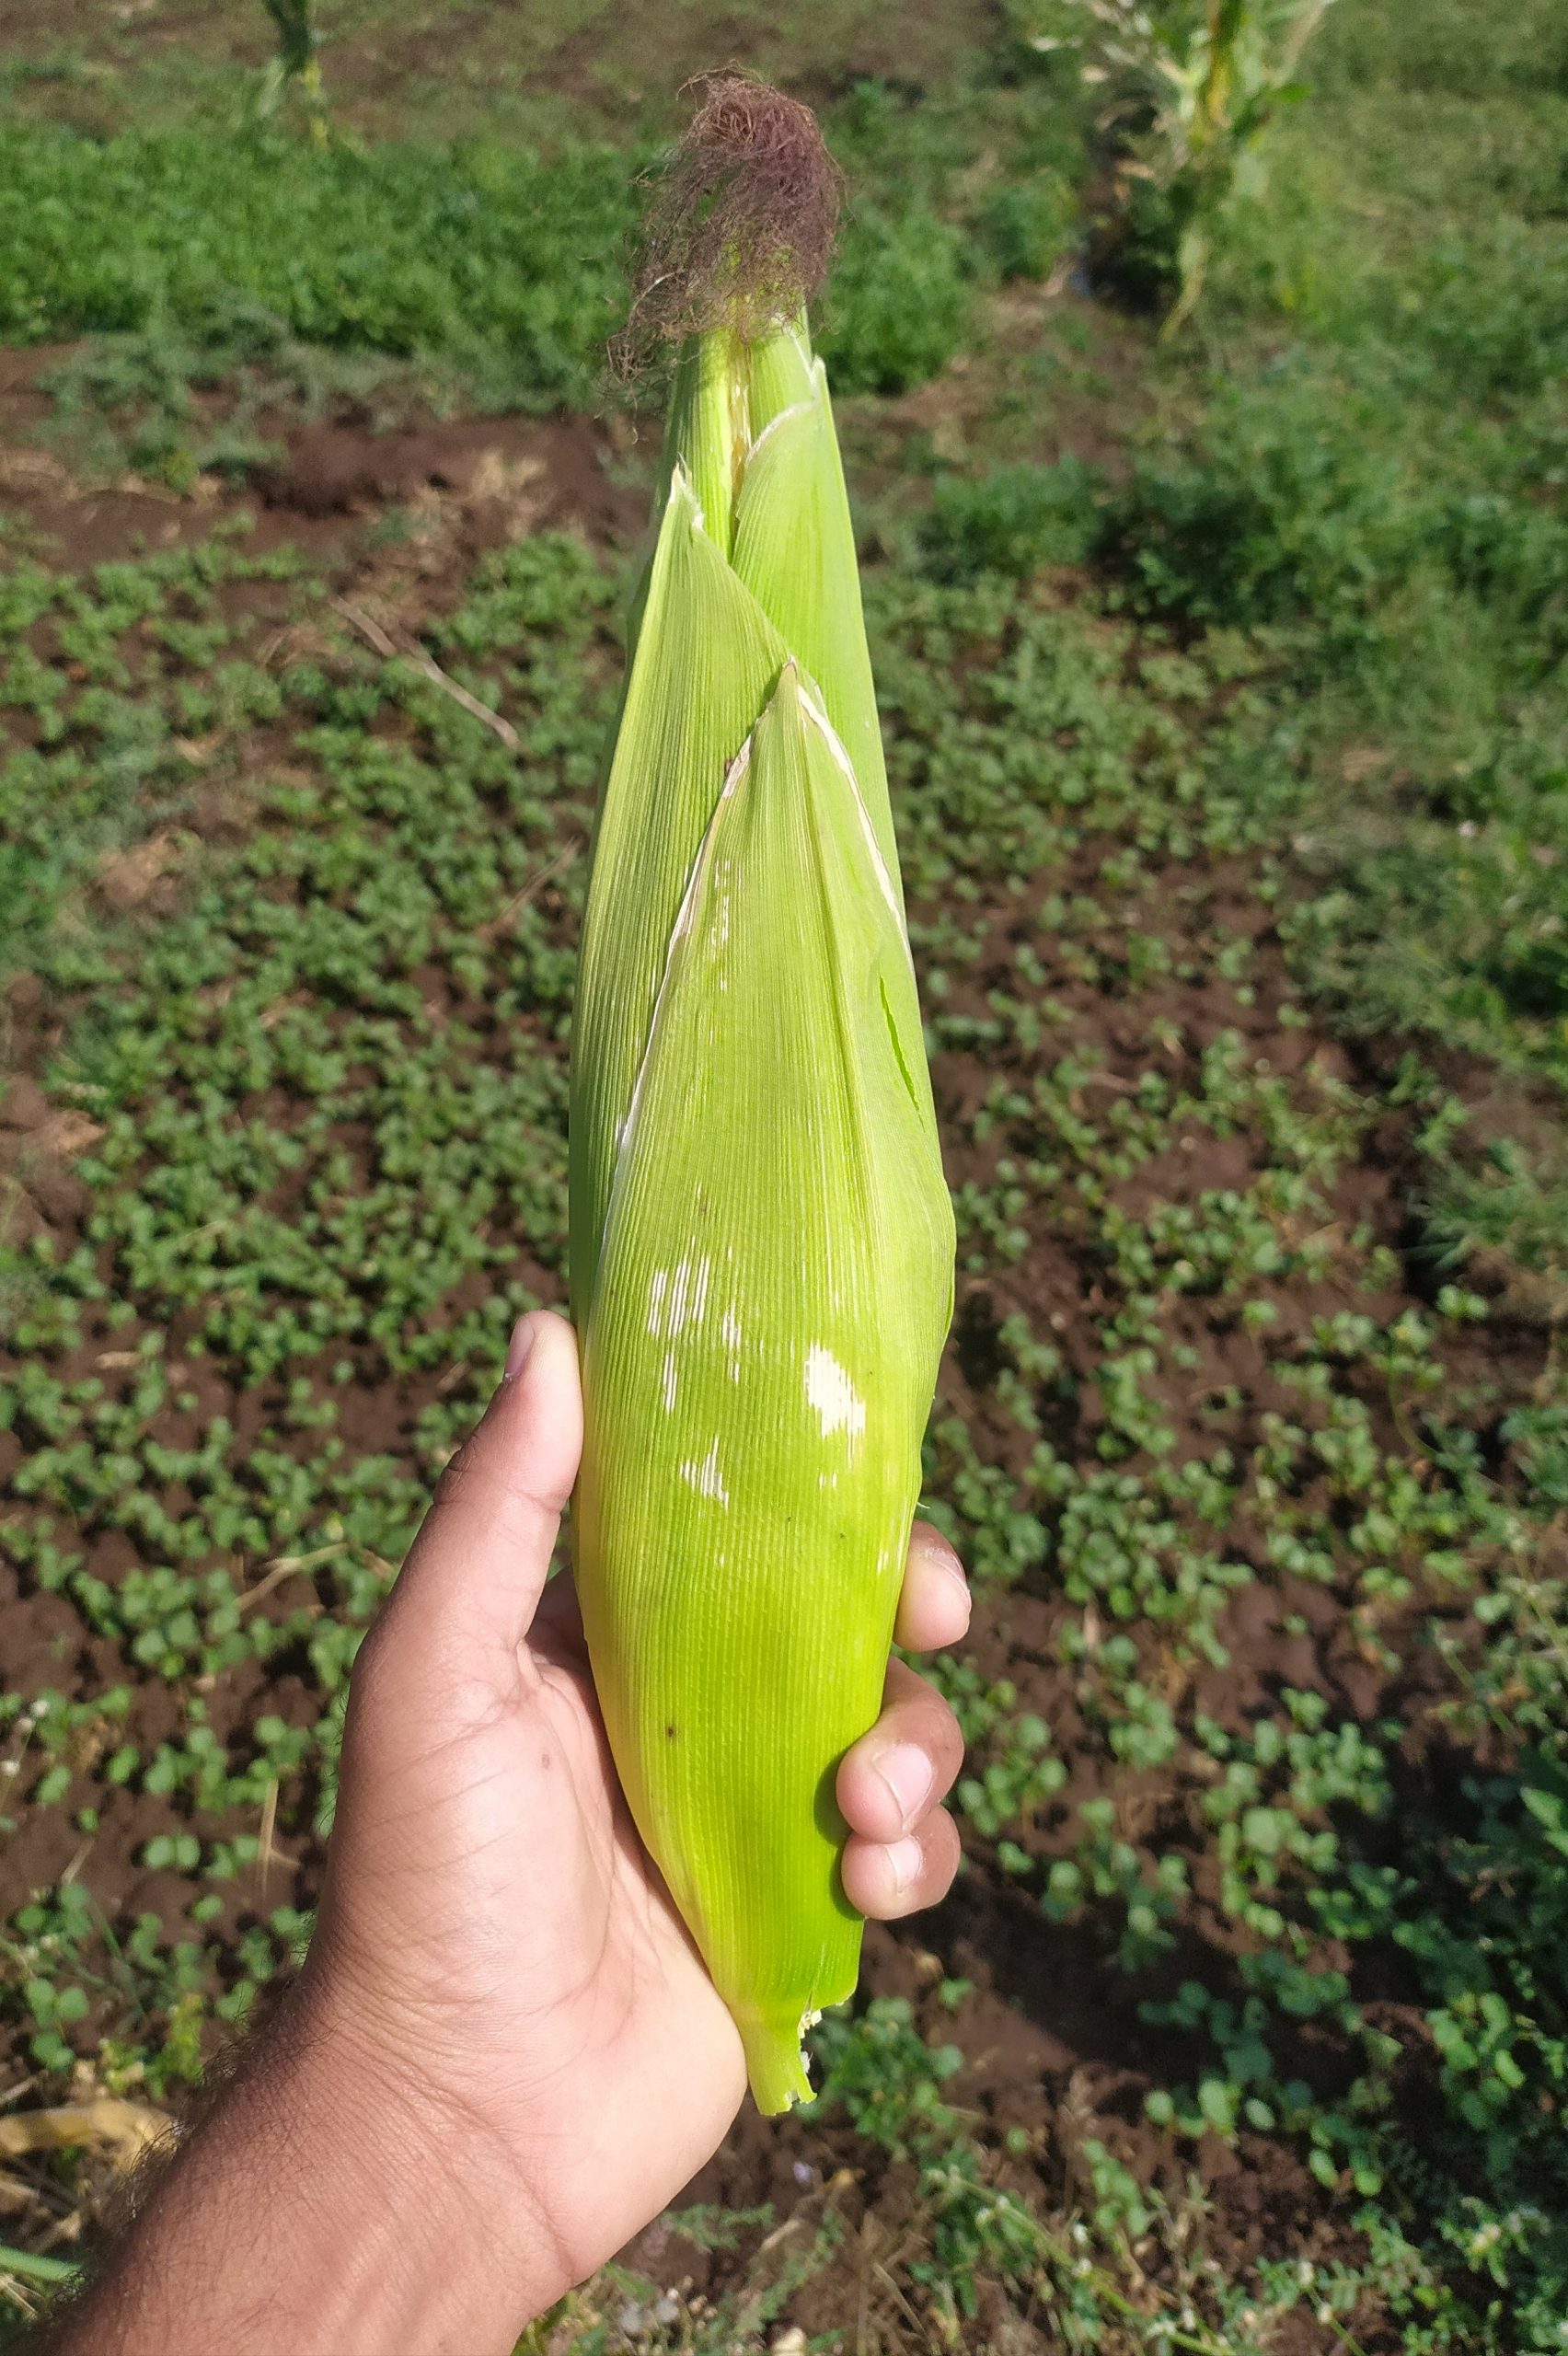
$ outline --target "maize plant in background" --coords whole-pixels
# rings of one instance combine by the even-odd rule
[[[1176,294],[1161,331],[1172,334],[1189,316],[1203,290],[1219,217],[1234,198],[1256,195],[1264,182],[1260,142],[1276,113],[1304,95],[1297,74],[1302,52],[1321,24],[1332,0],[1166,0],[1166,5],[1140,5],[1138,0],[1055,0],[1061,31],[1036,35],[1033,46],[1048,50],[1082,42],[1085,82],[1108,87],[1108,103],[1100,125],[1127,135],[1118,169],[1123,211],[1134,223],[1151,193],[1162,216],[1157,238],[1165,241]],[[1093,29],[1078,33],[1077,22],[1087,16]]]
[[[316,22],[314,0],[263,0],[277,33],[278,51],[262,70],[253,109],[257,121],[270,121],[291,90],[299,92],[308,110],[313,139],[323,144],[328,136],[319,55],[320,37]]]
[[[572,1536],[583,1620],[611,1747],[637,1825],[740,2028],[757,2104],[773,2112],[809,2094],[801,2038],[813,2016],[854,1990],[862,1927],[838,1886],[837,1761],[877,1715],[920,1472],[920,1446],[951,1308],[954,1232],[935,1126],[847,499],[826,386],[803,313],[830,250],[837,184],[811,114],[755,82],[716,78],[657,203],[634,321],[676,352],[652,553],[636,604],[625,695],[596,821],[574,1023],[571,1109],[571,1284],[584,1381],[585,1442]]]

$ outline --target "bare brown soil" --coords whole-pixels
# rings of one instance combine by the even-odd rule
[[[604,0],[574,0],[549,11],[464,5],[464,0],[431,0],[406,8],[380,0],[329,21],[322,64],[334,121],[372,135],[408,133],[411,98],[428,92],[439,111],[438,131],[463,131],[500,91],[519,101],[548,89],[554,110],[590,127],[679,113],[678,90],[693,75],[739,61],[766,75],[785,75],[800,96],[818,105],[870,76],[914,93],[944,86],[957,59],[993,35],[997,11],[955,0],[928,0],[895,16],[866,0],[854,6],[801,0],[786,12],[747,0],[722,8],[674,10],[655,0],[612,7]],[[53,116],[96,133],[124,120],[123,85],[169,71],[225,76],[233,97],[271,53],[265,16],[237,0],[82,0],[69,29],[82,63],[62,63],[63,19],[46,0],[9,0],[6,48],[40,75],[29,93]]]
[[[1175,1954],[1135,1980],[1113,1969],[1094,1931],[1045,1923],[1032,1896],[968,1827],[964,1872],[949,1900],[929,1918],[867,1933],[864,1987],[907,1999],[928,2042],[961,2046],[965,2064],[945,2092],[999,2138],[1019,2127],[1030,2142],[1007,2177],[1046,2214],[1070,2208],[1086,2189],[1083,2139],[1096,2136],[1182,2210],[1185,2177],[1142,2112],[1145,2095],[1204,2058],[1138,2018],[1138,2004],[1193,1977],[1218,1983],[1247,1940],[1225,1911],[1202,1843],[1163,1772],[1152,1774],[1141,1822],[1136,1792],[1118,1826],[1150,1867],[1172,1847],[1193,1862],[1196,1902]],[[1242,1508],[1225,1548],[1259,1567],[1217,1624],[1229,1660],[1223,1670],[1174,1657],[1154,1626],[1136,1628],[1143,1680],[1241,1735],[1288,1690],[1321,1694],[1336,1720],[1399,1719],[1409,1727],[1404,1764],[1418,1782],[1447,1773],[1429,1705],[1447,1680],[1420,1632],[1434,1608],[1429,1595],[1383,1622],[1378,1633],[1401,1664],[1390,1673],[1332,1588],[1268,1570]],[[885,2268],[914,2180],[904,2164],[877,2160],[848,2132],[760,2119],[748,2111],[689,2196],[732,2211],[764,2203],[807,2226],[830,2201],[851,2229],[832,2267],[789,2310],[808,2331],[869,2316],[870,2347],[909,2344]],[[1016,1309],[1061,1343],[1070,1373],[1090,1373],[1086,1337],[1103,1305],[1092,1264],[1076,1247],[1069,1216],[1059,1236],[1036,1239],[1016,1272],[960,1282],[958,1311],[938,1397],[968,1426],[983,1460],[1021,1472],[1032,1442],[996,1406],[997,1327]],[[980,1597],[965,1655],[1048,1725],[1069,1779],[1030,1831],[1009,1830],[1043,1864],[1071,1850],[1078,1803],[1101,1786],[1103,1745],[1083,1715],[1081,1680],[1056,1643],[1069,1610],[1046,1574],[1028,1574],[1016,1588]],[[1346,1047],[1278,1020],[1292,990],[1266,916],[1239,874],[1210,874],[1187,905],[1191,942],[1201,944],[1214,918],[1257,936],[1263,974],[1251,1003],[1220,980],[1158,991],[1158,1004],[1184,1028],[1171,1080],[1194,1083],[1203,1047],[1225,1030],[1242,1034],[1249,1065],[1355,1079]],[[1210,2136],[1194,2155],[1210,2203],[1202,2241],[1230,2270],[1284,2250],[1318,2263],[1356,2252],[1305,2168],[1274,2140],[1244,2132],[1234,2149]],[[1252,1335],[1214,1301],[1193,1299],[1178,1331],[1200,1360],[1186,1381],[1160,1396],[1180,1461],[1213,1449],[1212,1399],[1239,1392],[1226,1436],[1245,1448],[1266,1413],[1297,1405],[1268,1369],[1281,1338]],[[1327,1215],[1345,1236],[1364,1228],[1398,1253],[1408,1240],[1413,1155],[1406,1125],[1391,1115],[1338,1174]],[[1106,1087],[1130,1085],[1146,1067],[1152,999],[1114,1003],[1065,975],[1052,975],[1051,995],[1073,1007],[1060,1049],[1097,1067]],[[1120,1206],[1134,1217],[1157,1203],[1196,1206],[1208,1190],[1244,1188],[1267,1162],[1257,1140],[1193,1135],[1124,1186]],[[1483,1343],[1454,1354],[1454,1381],[1487,1379],[1517,1394],[1541,1369],[1545,1334],[1502,1302]],[[1297,1281],[1287,1304],[1293,1328],[1352,1307],[1386,1325],[1424,1296],[1410,1284],[1372,1298],[1333,1272],[1305,1297]],[[641,2271],[709,2292],[735,2278],[735,2258],[705,2258],[655,2229],[628,2254]],[[933,1068],[940,1113],[951,1117],[978,1102],[994,1070],[967,1056],[941,1056]],[[1287,2071],[1324,2092],[1343,2080],[1343,2054],[1309,2027],[1283,2059]],[[1061,1453],[1092,1462],[1099,1400],[1089,1381],[1049,1438]],[[951,1184],[989,1179],[995,1162],[949,1128],[943,1150]],[[1281,2325],[1280,2356],[1315,2356],[1324,2343],[1307,2312]],[[1021,2352],[1055,2345],[1013,2316],[997,2344]],[[1417,2025],[1394,1981],[1384,2024]],[[1009,968],[1001,956],[973,987],[1007,987]],[[954,2010],[938,1992],[954,1978],[970,1983]],[[1369,2356],[1394,2344],[1373,2327],[1360,2342]]]
[[[612,546],[638,534],[646,520],[646,492],[627,479],[623,460],[636,435],[626,421],[502,417],[428,419],[404,430],[377,431],[363,405],[341,401],[329,417],[306,424],[278,415],[259,420],[263,433],[276,433],[280,455],[238,494],[207,475],[185,493],[130,473],[94,474],[59,433],[57,406],[45,382],[83,347],[57,345],[0,351],[0,489],[14,535],[34,539],[51,564],[75,570],[145,549],[187,546],[240,510],[251,517],[247,544],[259,552],[284,543],[340,568],[352,562],[371,528],[398,507],[439,505],[451,555],[468,560],[519,529],[573,528]],[[202,397],[207,414],[223,414],[223,396]]]
[[[932,1917],[867,1936],[866,1989],[908,1998],[924,2034],[965,2054],[949,2096],[996,2131],[1023,2131],[1010,2179],[1050,2211],[1079,2196],[1088,2135],[1183,2193],[1141,2110],[1145,2092],[1173,2071],[1172,2038],[1140,2023],[1136,2003],[1192,1972],[1223,1976],[1237,1934],[1200,1868],[1188,1942],[1150,1981],[1116,1974],[1093,1933],[1051,1926],[982,1840],[970,1837],[965,1874]],[[546,522],[623,543],[641,527],[643,497],[614,478],[605,434],[591,424],[470,421],[378,437],[352,422],[309,428],[259,486],[258,535],[306,545],[338,590],[412,632],[444,609],[479,549]],[[1055,1046],[1096,1068],[1086,1088],[1131,1088],[1146,1067],[1154,1011],[1182,1027],[1167,1077],[1195,1086],[1203,1049],[1226,1029],[1240,1033],[1248,1058],[1306,1087],[1357,1076],[1346,1047],[1280,1017],[1293,991],[1267,915],[1240,868],[1172,871],[1160,895],[1199,966],[1216,928],[1255,941],[1250,998],[1216,976],[1116,999],[1063,964],[1031,903],[1002,894],[991,914],[991,958],[967,986],[975,1007],[1009,979],[1015,939],[1030,938],[1070,1020]],[[1137,1631],[1145,1677],[1239,1732],[1286,1687],[1320,1692],[1340,1717],[1405,1719],[1412,1774],[1430,1763],[1430,1655],[1404,1642],[1430,1598],[1383,1625],[1399,1670],[1366,1647],[1334,1591],[1262,1571],[1219,1627],[1231,1661],[1223,1672],[1170,1656],[1155,1628]],[[790,2315],[808,2333],[860,2316],[862,2346],[915,2345],[891,2281],[914,2184],[906,2164],[879,2158],[845,2128],[762,2121],[748,2110],[688,2197],[732,2211],[770,2204],[777,2232],[805,2234],[831,2203],[848,2229],[829,2270],[797,2294]],[[1021,1472],[1028,1441],[996,1409],[997,1328],[1015,1308],[1060,1341],[1069,1374],[1090,1372],[1083,1339],[1103,1304],[1096,1265],[1066,1213],[1008,1273],[964,1280],[940,1392],[988,1461]],[[1044,1575],[981,1597],[969,1651],[1051,1727],[1070,1780],[1022,1839],[1041,1861],[1067,1850],[1076,1803],[1092,1788],[1097,1757],[1076,1671],[1057,1653],[1064,1605]],[[86,1206],[73,1163],[92,1139],[37,1080],[63,1019],[25,975],[9,987],[0,1162],[30,1220],[69,1248]],[[1274,2142],[1246,2134],[1233,2151],[1214,2138],[1200,2154],[1210,2200],[1205,2243],[1228,2265],[1281,2248],[1319,2258],[1348,2246],[1306,2172]],[[1290,1403],[1269,1369],[1280,1343],[1247,1332],[1222,1300],[1193,1297],[1180,1311],[1195,1366],[1162,1400],[1181,1460],[1213,1448],[1210,1402],[1224,1392],[1242,1401],[1233,1436],[1245,1446],[1267,1411]],[[86,491],[61,473],[15,491],[19,512],[53,562],[80,563],[210,528],[211,509],[127,484]],[[5,1682],[90,1693],[124,1676],[125,1661],[59,1598],[30,1590],[0,1563]],[[190,1885],[137,1862],[148,1837],[185,1819],[156,1798],[108,1791],[93,1848],[93,1888],[113,1920],[149,1910],[178,1924]],[[1344,1237],[1362,1228],[1400,1253],[1409,1235],[1410,1136],[1390,1114],[1338,1171],[1326,1215]],[[1123,1188],[1128,1215],[1244,1185],[1266,1164],[1260,1141],[1193,1130]],[[991,1180],[997,1154],[969,1142],[968,1118],[997,1072],[991,1060],[948,1052],[934,1071],[953,1183]],[[627,2254],[640,2272],[713,2296],[742,2278],[766,2235],[761,2226],[725,2255],[707,2257],[658,2225]],[[309,1724],[318,1704],[287,1655],[266,1670],[250,1659],[210,1698],[220,1738],[264,1709]],[[363,1450],[406,1450],[420,1411],[441,1389],[436,1380],[361,1392],[343,1435]],[[1452,1370],[1522,1386],[1540,1363],[1539,1324],[1504,1314],[1468,1370],[1458,1345]],[[269,1413],[266,1401],[230,1392],[206,1362],[181,1364],[178,1331],[167,1355],[200,1399],[192,1429],[226,1414],[242,1445]],[[182,885],[154,842],[98,879],[109,905],[156,909]],[[264,1902],[309,1905],[320,1888],[321,1844],[297,1827],[279,1839]],[[6,1854],[13,1889],[52,1882],[68,1865],[57,1816],[26,1819]],[[1413,1281],[1372,1300],[1331,1269],[1316,1291],[1289,1298],[1297,1325],[1352,1305],[1387,1322],[1421,1294]],[[1201,1842],[1152,1780],[1147,1817],[1124,1828],[1146,1859]],[[127,1733],[147,1751],[178,1723],[178,1697],[151,1675],[138,1683]],[[100,1321],[86,1327],[79,1368],[113,1388],[136,1337]],[[1087,1381],[1049,1436],[1062,1454],[1093,1461],[1099,1393]],[[977,2319],[974,2342],[1026,2356],[1046,2341],[1003,2304]],[[1292,2063],[1309,2083],[1332,2083],[1339,2057],[1305,2030]],[[133,1563],[131,1541],[115,1531],[94,1540],[89,1566],[112,1582]],[[1104,846],[1090,846],[1054,890],[1090,890]],[[1306,2356],[1318,2345],[1307,2322],[1277,2341],[1281,2356]],[[374,529],[395,508],[414,524],[390,544]],[[17,1443],[0,1435],[0,1490],[17,1468]],[[282,1587],[256,1607],[282,1617],[299,1599]],[[1244,1517],[1226,1543],[1244,1557],[1254,1537]],[[970,1983],[954,2011],[937,1993],[953,1978]],[[237,1924],[260,1895],[244,1890],[230,1900]],[[25,406],[29,386],[13,380],[0,397]],[[466,1000],[463,1018],[482,1029],[484,1008]],[[530,1278],[547,1299],[556,1281],[538,1268]]]

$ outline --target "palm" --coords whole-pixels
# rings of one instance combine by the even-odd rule
[[[330,1918],[348,1887],[404,1929],[398,1952],[385,1952],[378,2002],[419,2036],[435,2086],[522,2170],[573,2279],[590,2271],[673,2197],[717,2145],[740,2103],[745,2078],[739,2038],[637,1836],[614,1773],[568,1590],[552,1597],[509,1680],[442,1691],[439,1663],[423,1669],[421,1694],[402,1696],[393,1722],[421,1727],[419,1750],[386,1758],[382,1729],[394,1714],[373,1705],[349,1731],[344,1779],[354,1798],[340,1820],[326,1927],[375,1952],[375,1926]]]
[[[444,1475],[433,1507],[354,1669],[337,1817],[310,1969],[318,1986],[337,1991],[333,2019],[371,2066],[404,2087],[411,2074],[478,2175],[504,2184],[548,2250],[547,2280],[578,2281],[663,2207],[715,2150],[740,2103],[746,2080],[740,2038],[636,1835],[608,1754],[570,1580],[545,1581],[582,1441],[575,1340],[559,1319],[528,1320],[536,1346],[525,1377],[504,1382],[483,1422]],[[846,1897],[863,1911],[891,1918],[940,1897],[956,1868],[957,1834],[938,1803],[955,1775],[962,1750],[952,1715],[909,1668],[894,1662],[881,1719],[841,1762],[836,1792],[850,1832],[841,1864]],[[900,1608],[899,1642],[917,1647],[955,1641],[969,1616],[961,1572],[940,1540],[917,1528]],[[894,1789],[901,1764],[913,1794]]]
[[[430,1514],[355,1664],[327,1880],[306,1969],[268,2044],[186,2144],[138,2230],[128,2260],[79,2311],[65,2345],[154,2356],[236,2345],[318,2356],[403,2349],[493,2356],[658,2212],[717,2148],[744,2089],[741,2041],[634,1833],[609,1758],[569,1582],[546,1579],[582,1444],[576,1345],[569,1327],[547,1313],[522,1322],[490,1410],[444,1474]],[[894,1659],[877,1723],[840,1761],[834,1790],[847,1830],[839,1869],[847,1902],[888,1920],[940,1898],[957,1866],[957,1834],[940,1804],[962,1757],[957,1725],[933,1690]],[[954,1642],[968,1621],[967,1594],[951,1552],[917,1524],[899,1608],[898,1643],[918,1648]]]

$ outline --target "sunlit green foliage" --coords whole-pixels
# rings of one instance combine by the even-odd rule
[[[327,136],[319,56],[320,36],[313,0],[263,0],[277,34],[277,52],[263,70],[257,90],[255,108],[258,120],[266,121],[275,114],[284,98],[296,90],[307,110],[313,136],[321,141]]]
[[[1093,93],[1101,123],[1113,129],[1122,147],[1117,192],[1124,217],[1113,268],[1140,290],[1170,295],[1163,330],[1170,333],[1186,319],[1202,295],[1216,231],[1236,199],[1257,195],[1263,184],[1262,139],[1277,111],[1303,95],[1297,73],[1303,52],[1320,25],[1332,0],[1041,0],[1033,11],[1014,4],[1036,51],[1082,50],[1082,77]]]
[[[1287,2343],[1546,2356],[1568,2303],[1563,2164],[1568,1435],[1558,1332],[1567,1195],[1550,1093],[1566,1069],[1562,375],[1566,45],[1559,9],[1335,8],[1309,53],[1310,98],[1270,126],[1268,185],[1228,215],[1192,336],[1165,350],[1061,282],[1091,194],[1078,66],[1043,53],[941,92],[863,84],[831,116],[859,194],[830,330],[873,550],[869,604],[932,1051],[965,1078],[951,1115],[963,1288],[951,1391],[928,1439],[930,1508],[960,1542],[1005,1653],[938,1665],[971,1748],[957,1797],[969,1851],[1045,1961],[1085,1956],[1141,2050],[1161,2190],[1131,2165],[1120,2121],[1055,2106],[1048,2140],[968,2106],[964,1981],[823,2025],[823,2147],[901,2172],[897,2292],[933,2336],[989,2333],[997,2288],[1067,2347],[1242,2356]],[[84,1865],[23,1899],[0,1946],[0,2006],[29,2070],[171,2097],[296,1948],[304,1925],[263,1879],[262,1812],[293,1846],[329,1819],[345,1673],[437,1469],[484,1397],[513,1310],[562,1287],[564,1077],[583,836],[617,674],[617,581],[577,542],[546,537],[485,562],[425,624],[441,663],[519,727],[521,763],[409,664],[377,661],[323,617],[316,573],[236,536],[73,576],[6,542],[0,699],[17,742],[0,780],[0,932],[69,1018],[50,1094],[92,1126],[81,1248],[12,1235],[0,1276],[17,1359],[0,1416],[17,1456],[0,1513],[17,1582],[73,1632],[3,1709],[4,1816],[65,1864],[118,1807],[157,1807],[134,1854],[158,1900],[106,1921]],[[170,487],[255,468],[262,419],[400,370],[469,400],[581,400],[617,303],[627,158],[569,142],[548,163],[479,144],[343,149],[180,129],[91,142],[38,125],[43,90],[74,106],[86,83],[68,60],[30,84],[0,192],[14,339],[117,329],[68,360],[60,398]],[[1218,2140],[1291,2178],[1338,2254],[1216,2261],[1202,2175]],[[767,2271],[707,2318],[609,2281],[581,2344],[767,2348],[787,2312]],[[1543,1093],[1533,1132],[1468,1115],[1455,1045],[1528,1074]],[[156,833],[171,896],[153,924],[105,908],[105,868]],[[195,791],[208,767],[238,799],[239,839],[206,841]],[[1296,1668],[1231,1710],[1253,1629]],[[788,2246],[801,2269],[836,2262],[832,2219]],[[72,1666],[82,1641],[116,1664],[88,1692]]]

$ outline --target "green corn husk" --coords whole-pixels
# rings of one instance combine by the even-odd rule
[[[617,742],[598,814],[582,956],[571,1080],[571,1266],[587,1416],[573,1537],[583,1621],[610,1742],[635,1819],[741,2031],[757,2105],[775,2112],[809,2095],[801,2037],[812,2016],[854,1990],[862,1927],[839,1888],[836,1765],[877,1715],[920,1472],[920,1444],[951,1307],[954,1244],[909,953],[847,500],[824,374],[800,320],[747,340],[723,326],[691,339],[677,367],[657,542],[644,585]]]

